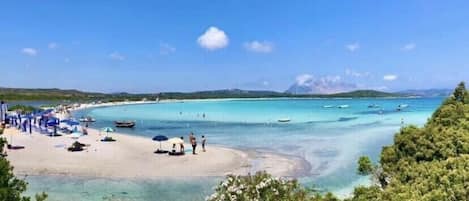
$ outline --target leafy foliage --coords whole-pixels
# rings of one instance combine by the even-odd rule
[[[285,201],[337,201],[339,200],[330,193],[323,196],[317,193],[315,193],[302,187],[296,180],[290,180],[278,178],[274,178],[270,175],[264,172],[259,172],[254,175],[242,176],[237,176],[231,175],[227,176],[226,180],[220,183],[216,188],[214,194],[207,198],[208,201],[230,201],[234,200],[241,201],[276,201],[280,200]]]
[[[13,168],[8,161],[4,156],[0,156],[0,201],[30,201],[31,199],[30,197],[26,197],[21,195],[27,188],[27,183],[22,180],[17,178],[13,173]],[[47,193],[36,194],[35,199],[37,201],[44,201],[47,197]],[[0,153],[4,153],[4,145],[6,144],[6,140],[0,137]]]
[[[381,154],[380,165],[371,172],[381,178],[376,184],[370,187],[360,187],[355,189],[354,196],[349,199],[354,201],[363,200],[465,200],[469,200],[469,97],[463,82],[458,85],[453,94],[434,113],[423,128],[412,126],[405,127],[395,136],[393,145],[384,147]],[[368,164],[363,160],[359,160],[359,168],[363,164]]]
[[[363,156],[359,158],[358,163],[358,174],[363,175],[367,175],[372,173],[373,169],[373,165],[371,161],[368,157]]]

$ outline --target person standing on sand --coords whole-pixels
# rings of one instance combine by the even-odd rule
[[[206,144],[206,139],[204,135],[202,135],[202,148],[203,152],[206,152],[205,146]]]
[[[189,137],[189,141],[192,146],[193,149],[193,153],[195,156],[196,152],[195,154],[196,149],[196,145],[197,145],[195,136],[194,136],[193,132],[191,132]]]

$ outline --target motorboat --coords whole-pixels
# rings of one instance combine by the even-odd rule
[[[398,105],[398,108],[406,108],[410,105],[406,104],[402,104]]]
[[[325,108],[333,108],[335,106],[331,105],[325,105],[321,107]]]
[[[83,117],[78,120],[81,122],[93,122],[97,121],[93,118],[89,116],[85,117]]]
[[[350,106],[348,105],[340,105],[338,106],[336,107],[338,108],[342,108],[340,109],[344,108],[348,108]]]
[[[402,104],[398,105],[398,106],[396,110],[399,111],[403,110],[403,109],[408,107],[408,104]]]
[[[380,106],[376,104],[372,104],[368,105],[368,108],[380,108]]]
[[[116,121],[114,122],[116,127],[127,128],[132,128],[136,125],[134,121]]]
[[[292,121],[288,118],[281,118],[283,119],[278,119],[278,122],[284,123]]]

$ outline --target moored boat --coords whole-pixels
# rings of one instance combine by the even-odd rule
[[[348,108],[350,106],[348,105],[341,105],[337,106],[337,108]]]
[[[133,121],[116,121],[114,122],[116,127],[129,128],[133,128],[135,126],[135,122]]]
[[[281,118],[283,119],[278,119],[278,122],[284,123],[292,121],[288,118]]]
[[[380,106],[376,104],[372,104],[368,105],[368,108],[380,108]]]

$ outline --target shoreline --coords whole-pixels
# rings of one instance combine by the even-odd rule
[[[150,139],[144,137],[115,133],[110,134],[117,142],[102,142],[98,139],[102,137],[97,129],[88,129],[89,135],[79,139],[80,143],[90,144],[86,151],[78,152],[68,152],[65,148],[75,141],[68,136],[50,137],[33,132],[32,135],[20,132],[13,128],[5,129],[4,135],[10,142],[10,136],[13,135],[13,145],[25,146],[25,149],[15,150],[7,150],[8,158],[14,167],[14,173],[18,175],[51,176],[71,176],[97,178],[128,179],[157,179],[211,177],[223,177],[229,174],[238,174],[245,175],[263,170],[280,177],[296,177],[305,173],[308,169],[300,159],[282,156],[271,153],[264,153],[240,150],[211,145],[207,147],[207,152],[200,152],[196,155],[188,153],[190,145],[185,144],[186,154],[182,156],[157,155],[152,152],[160,145]],[[170,147],[170,145],[163,143],[163,147]],[[254,165],[254,162],[261,165]]]

